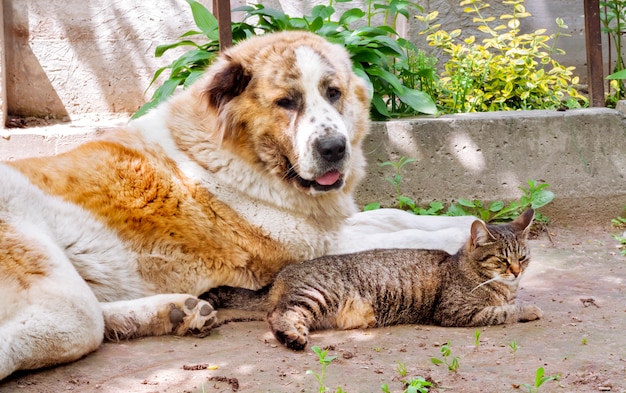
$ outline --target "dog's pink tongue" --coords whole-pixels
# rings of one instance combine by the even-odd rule
[[[318,184],[323,185],[332,185],[336,183],[340,176],[340,173],[337,171],[331,171],[327,173],[320,177],[315,180]]]

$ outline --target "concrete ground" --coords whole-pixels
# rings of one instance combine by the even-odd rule
[[[476,347],[474,328],[444,328],[429,326],[398,326],[380,329],[318,332],[312,335],[311,344],[329,349],[329,355],[338,356],[327,368],[324,383],[333,392],[340,388],[345,392],[381,392],[381,384],[388,384],[390,392],[403,392],[403,381],[420,376],[436,384],[430,392],[527,392],[526,384],[533,384],[538,367],[544,368],[547,376],[561,375],[559,380],[547,382],[539,388],[539,392],[626,392],[626,257],[620,255],[612,235],[620,232],[608,225],[588,228],[550,228],[551,239],[546,235],[532,241],[533,260],[523,279],[518,295],[519,301],[532,302],[543,309],[545,317],[537,322],[481,328],[479,342]],[[104,343],[98,351],[74,363],[50,369],[15,375],[0,384],[0,392],[46,393],[67,391],[112,393],[117,392],[308,392],[321,391],[316,378],[306,370],[320,373],[321,367],[317,357],[309,347],[299,354],[285,349],[273,338],[264,321],[226,323],[205,338],[154,337],[116,343]],[[458,357],[458,372],[449,372],[446,366],[436,366],[429,360],[433,357],[442,358],[440,347],[448,341],[452,350],[449,358]],[[515,352],[510,346],[515,342],[518,348]]]
[[[561,375],[559,380],[546,382],[539,392],[626,392],[626,257],[620,255],[612,235],[622,232],[609,226],[608,218],[624,212],[624,156],[618,152],[623,141],[618,115],[609,112],[612,123],[605,129],[618,134],[608,155],[607,148],[591,155],[599,161],[591,166],[606,172],[569,170],[556,163],[552,171],[560,177],[558,182],[548,179],[557,192],[557,199],[543,210],[557,225],[549,228],[551,234],[532,241],[533,261],[524,278],[518,296],[519,300],[534,303],[544,310],[544,319],[535,322],[478,329],[481,341],[476,345],[474,328],[444,328],[429,326],[398,326],[381,329],[315,332],[311,344],[326,348],[336,359],[327,367],[324,382],[330,391],[359,392],[381,392],[381,384],[388,384],[390,392],[403,392],[405,381],[421,376],[437,385],[430,392],[527,392],[525,384],[534,384],[536,369],[543,367],[547,376]],[[116,343],[106,343],[97,351],[74,363],[50,369],[16,374],[0,383],[0,392],[48,393],[65,391],[114,393],[121,392],[155,393],[166,392],[321,392],[318,382],[308,369],[320,374],[321,367],[317,357],[310,348],[300,353],[289,351],[276,343],[262,318],[255,321],[225,323],[206,338],[154,337]],[[32,130],[0,130],[0,160],[10,160],[29,156],[59,153],[126,121],[118,118],[93,119],[87,118],[84,125],[79,121]],[[449,342],[451,350],[449,358],[458,357],[458,372],[449,372],[446,366],[434,366],[431,357],[441,358],[440,346]],[[383,173],[374,165],[366,185],[374,191],[386,186]],[[544,166],[554,151],[549,149],[545,155],[534,157],[533,161]],[[478,184],[491,176],[461,172]],[[501,188],[483,185],[495,198],[504,198]],[[425,172],[424,188],[440,178]],[[369,197],[362,192],[361,203],[384,199],[382,195]],[[598,196],[581,185],[603,191]],[[419,181],[418,172],[413,171],[411,181]],[[583,176],[572,181],[565,173]],[[377,162],[369,148],[369,161]],[[221,310],[222,318],[228,320],[228,313]],[[427,193],[421,188],[415,188],[415,193]],[[524,119],[525,126],[535,123]],[[567,201],[578,201],[576,207]]]

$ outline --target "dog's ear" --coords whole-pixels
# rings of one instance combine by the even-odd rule
[[[218,112],[229,102],[234,98],[241,94],[245,89],[250,81],[251,75],[246,71],[241,63],[237,61],[226,53],[219,61],[218,69],[203,92],[204,97],[207,99],[207,104]]]

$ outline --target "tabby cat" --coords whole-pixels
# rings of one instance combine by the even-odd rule
[[[436,250],[398,249],[380,249],[351,254],[328,256],[299,264],[289,266],[279,273],[269,292],[268,322],[275,337],[288,348],[301,351],[307,344],[309,331],[328,328],[348,329],[386,326],[397,324],[431,324],[445,326],[482,326],[540,319],[543,311],[533,305],[515,305],[514,300],[520,277],[529,263],[530,251],[527,244],[527,236],[535,212],[531,208],[509,224],[487,225],[477,220],[471,225],[471,234],[466,245],[454,255]]]

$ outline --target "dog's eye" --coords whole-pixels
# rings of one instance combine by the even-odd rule
[[[296,101],[287,97],[282,97],[284,98],[280,98],[275,101],[275,104],[280,107],[289,110],[295,110],[297,106],[297,105]]]
[[[333,87],[329,87],[326,92],[327,97],[330,102],[333,103],[337,101],[341,96],[341,91],[338,89]]]

